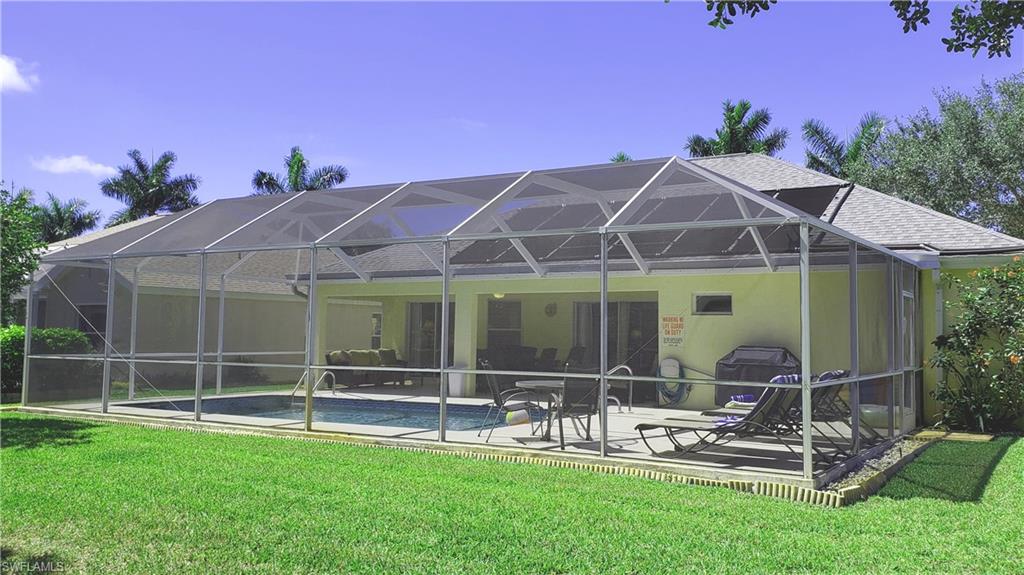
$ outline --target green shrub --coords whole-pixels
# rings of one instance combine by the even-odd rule
[[[944,370],[944,380],[939,382],[934,396],[942,404],[941,423],[951,428],[992,432],[1012,430],[1014,421],[1024,414],[1024,264],[1017,255],[1009,265],[971,271],[968,278],[946,277],[947,281],[956,289],[958,300],[950,305],[959,312],[956,320],[934,343],[937,349],[931,364]]]
[[[86,334],[76,329],[55,327],[49,328],[32,329],[33,353],[48,354],[57,354],[66,353],[70,354],[81,353],[88,353],[93,351],[91,342]]]
[[[20,390],[22,377],[25,326],[15,325],[0,328],[0,392],[5,393],[13,393]]]
[[[0,329],[0,363],[3,367],[0,371],[0,385],[3,393],[16,393],[21,389],[24,352],[25,326],[13,325]],[[52,354],[73,353],[87,353],[93,350],[88,336],[77,329],[61,328],[39,328],[32,331],[33,353]]]

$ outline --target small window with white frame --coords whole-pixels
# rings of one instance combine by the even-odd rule
[[[710,293],[708,294],[694,294],[692,311],[693,315],[732,315],[733,311],[732,300],[732,295],[727,293]]]

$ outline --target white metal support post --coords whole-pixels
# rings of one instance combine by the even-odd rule
[[[215,386],[215,394],[219,395],[222,391],[223,379],[223,367],[224,335],[225,307],[225,294],[226,272],[220,274],[218,290],[218,327],[216,381]]]
[[[310,247],[310,260],[307,309],[306,354],[304,425],[306,431],[312,431],[313,413],[313,395],[316,379],[313,372],[313,368],[316,351],[316,338],[317,290],[318,252],[314,242]]]
[[[449,323],[450,276],[449,261],[450,242],[447,237],[442,240],[442,295],[441,318],[440,351],[440,365],[439,380],[440,384],[439,395],[439,418],[438,441],[443,443],[446,439],[447,401],[448,395],[448,351],[449,343],[448,339]]]
[[[810,480],[813,476],[813,458],[812,443],[813,437],[811,411],[811,342],[810,301],[809,224],[805,221],[801,221],[800,226],[799,279],[800,301],[801,349],[801,398],[802,420],[801,428],[802,448],[803,477]]]
[[[128,378],[128,400],[135,400],[136,366],[135,360],[137,349],[137,324],[139,287],[138,276],[139,269],[142,264],[134,266],[132,277],[131,306],[129,352],[130,362]]]
[[[30,277],[29,283],[27,287],[27,292],[25,306],[25,324],[24,328],[25,334],[24,342],[23,363],[21,401],[22,405],[28,405],[28,393],[30,374],[30,362],[32,330],[34,319],[34,310],[35,300],[34,296],[35,284],[34,277]]]
[[[887,371],[890,373],[894,371],[896,363],[895,352],[896,341],[895,300],[896,295],[895,282],[894,260],[888,256],[886,264],[887,316],[886,314],[888,343],[887,348]],[[887,410],[887,436],[893,438],[894,432],[895,379],[890,375],[888,389],[886,394]]]
[[[933,269],[932,276],[934,290],[935,310],[934,308],[935,334],[936,337],[944,335],[944,296],[942,284],[941,273],[939,269]],[[942,382],[945,376],[944,371],[941,367],[936,367],[935,372],[936,382]],[[918,291],[923,294],[923,289]]]
[[[852,378],[860,377],[859,354],[859,297],[858,244],[850,242],[848,264],[849,274],[849,296],[850,346],[849,350],[850,358],[850,374]],[[860,451],[860,381],[854,381],[850,386],[849,395],[850,399],[852,443],[851,447],[853,455]]]
[[[895,269],[896,296],[895,305],[896,324],[895,359],[899,374],[896,379],[898,386],[894,385],[893,394],[896,408],[897,422],[895,426],[896,434],[899,435],[903,433],[906,373],[904,342],[905,330],[907,329],[904,306],[904,262],[895,262]]]
[[[116,283],[115,276],[114,260],[112,255],[108,260],[107,296],[106,300],[104,338],[104,359],[103,378],[101,386],[101,413],[108,413],[110,395],[111,379],[111,356],[113,352],[112,342],[114,295]]]
[[[197,327],[196,373],[195,378],[194,420],[198,422],[201,418],[201,408],[204,368],[205,336],[206,285],[207,255],[204,250],[200,255],[199,277]]]
[[[599,235],[601,248],[600,249],[600,360],[599,402],[600,436],[600,457],[607,457],[607,428],[608,406],[608,382],[607,378],[608,362],[608,234],[602,229]]]

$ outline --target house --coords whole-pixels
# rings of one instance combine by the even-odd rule
[[[689,472],[719,477],[756,472],[814,486],[935,415],[929,393],[940,375],[928,367],[929,343],[941,332],[944,316],[941,272],[961,273],[1024,253],[1023,241],[765,155],[743,154],[688,160],[671,158],[218,201],[95,236],[48,254],[31,290],[30,323],[39,326],[66,325],[90,330],[99,343],[93,353],[73,356],[30,353],[26,368],[25,404],[472,444],[480,443],[685,466]],[[800,377],[769,384],[793,403],[774,415],[770,438],[744,434],[723,451],[667,426],[653,442],[636,432],[672,416],[712,422],[737,394],[765,398],[769,378],[793,371]],[[549,423],[523,426],[503,403],[510,390],[523,392],[525,418]],[[55,377],[70,361],[102,367],[78,378]],[[574,401],[571,381],[591,388]],[[562,424],[563,440],[551,441],[555,419]],[[565,442],[565,424],[580,434]],[[685,435],[685,458],[674,446]]]

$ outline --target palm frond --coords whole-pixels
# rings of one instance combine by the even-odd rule
[[[789,134],[788,130],[784,128],[776,128],[761,140],[762,148],[760,152],[769,156],[773,156],[782,151],[785,147]]]
[[[805,150],[805,166],[810,169],[818,172],[836,177],[840,177],[835,167],[831,164],[809,150]]]
[[[308,188],[308,162],[299,147],[295,146],[291,150],[290,154],[286,160],[287,176],[287,190],[293,192],[302,191]]]
[[[861,119],[855,132],[846,147],[846,156],[843,162],[845,169],[861,161],[864,157],[880,140],[885,128],[884,118],[877,113],[869,112]]]
[[[135,219],[131,215],[129,208],[125,207],[112,213],[105,227],[107,228],[126,223]]]
[[[307,190],[324,190],[332,188],[344,182],[348,178],[348,173],[347,169],[339,165],[329,165],[315,169],[309,176],[306,187]]]
[[[134,172],[141,176],[149,175],[150,167],[149,165],[140,151],[136,149],[133,149],[128,151],[128,155],[132,162],[134,168]],[[132,170],[132,165],[121,169]]]
[[[835,134],[821,121],[814,119],[807,119],[802,126],[802,131],[803,139],[810,151],[819,156],[825,156],[833,160],[839,159],[844,152],[844,147]]]
[[[693,135],[688,138],[685,147],[691,157],[705,157],[715,155],[714,147],[710,141],[702,136],[698,135]]]
[[[760,108],[749,113],[742,124],[742,132],[745,140],[749,142],[762,139],[767,131],[771,120],[771,114],[766,108]]]
[[[150,170],[150,178],[152,182],[166,182],[170,177],[170,173],[177,159],[175,154],[170,151],[166,151],[155,161]]]
[[[811,169],[837,177],[841,177],[842,167],[845,161],[846,153],[846,147],[831,130],[820,121],[815,119],[807,119],[802,126],[802,134],[806,147],[807,167]]]
[[[254,173],[251,184],[254,190],[253,195],[267,195],[283,193],[286,191],[280,175],[275,173],[258,170]]]

